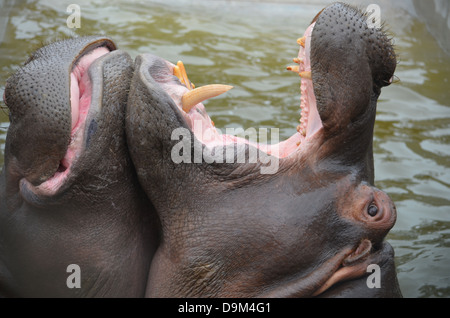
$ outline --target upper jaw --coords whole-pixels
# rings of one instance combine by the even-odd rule
[[[86,148],[92,133],[92,127],[88,124],[94,121],[99,117],[102,106],[103,64],[121,51],[115,51],[115,44],[106,38],[104,44],[100,45],[94,43],[93,47],[89,47],[78,56],[72,67],[70,92],[71,100],[72,126],[70,134],[70,141],[66,149],[65,155],[61,160],[58,168],[50,178],[37,185],[32,184],[27,178],[23,178],[20,182],[20,188],[22,195],[27,201],[38,202],[37,198],[51,197],[61,192],[70,185],[69,179],[73,177],[74,169],[79,164],[78,160]]]

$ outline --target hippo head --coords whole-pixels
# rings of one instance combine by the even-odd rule
[[[54,42],[35,51],[21,68],[7,80],[4,97],[5,102],[10,111],[10,121],[5,150],[5,165],[0,176],[0,296],[40,297],[47,296],[143,296],[149,265],[154,248],[152,244],[151,205],[141,192],[127,148],[124,127],[125,110],[133,66],[130,56],[117,48],[110,39],[98,36],[89,36]],[[77,264],[81,271],[81,288],[69,288],[66,282],[69,275],[67,269],[70,264]]]
[[[151,267],[147,292],[149,296],[222,296],[241,297],[266,296],[284,297],[307,296],[400,296],[393,260],[393,250],[383,239],[396,221],[396,208],[388,195],[373,186],[374,176],[372,142],[377,100],[382,87],[390,84],[396,65],[396,58],[390,41],[382,30],[368,27],[367,16],[346,4],[336,3],[327,7],[318,14],[298,42],[301,46],[299,56],[293,60],[300,65],[290,68],[301,75],[301,123],[292,137],[278,144],[269,145],[218,133],[200,101],[230,88],[216,85],[193,89],[180,62],[176,65],[153,55],[145,54],[137,57],[128,102],[126,125],[128,144],[141,184],[156,208],[162,224],[163,236]],[[381,288],[370,288],[366,282],[372,264],[379,266]]]

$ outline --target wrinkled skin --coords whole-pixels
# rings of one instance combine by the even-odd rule
[[[280,145],[279,166],[275,174],[261,174],[264,162],[226,163],[212,162],[207,155],[198,163],[174,162],[172,150],[182,142],[190,151],[188,158],[194,162],[194,151],[217,152],[241,145],[240,150],[249,153],[257,147],[261,159],[270,147],[246,143],[236,138],[218,136],[229,142],[209,144],[204,137],[195,133],[191,121],[196,116],[201,116],[206,127],[210,121],[200,103],[188,113],[181,111],[180,100],[186,89],[173,74],[174,65],[158,57],[146,54],[137,57],[128,102],[126,125],[129,148],[140,182],[156,209],[162,225],[162,240],[151,266],[147,296],[152,297],[337,297],[401,297],[393,260],[393,249],[383,240],[396,221],[395,205],[387,195],[373,186],[374,178],[372,143],[377,100],[382,87],[390,84],[396,65],[395,55],[390,42],[382,31],[368,28],[363,15],[352,7],[337,3],[326,7],[312,22],[305,49],[300,49],[300,55],[312,73],[312,80],[302,79],[302,95],[309,99],[301,104],[319,116],[309,115],[308,120],[312,124]],[[381,288],[369,288],[366,283],[369,274],[366,270],[371,263],[380,266]],[[183,139],[173,138],[172,132],[183,127],[188,132]]]
[[[14,297],[144,297],[150,262],[156,247],[158,226],[152,206],[140,189],[127,149],[124,128],[125,107],[133,68],[132,61],[128,54],[119,50],[111,40],[101,37],[86,37],[55,42],[34,52],[24,66],[7,80],[4,98],[10,112],[10,122],[5,151],[5,165],[0,176],[0,296]],[[81,288],[68,288],[66,281],[71,273],[66,270],[71,263],[79,265],[81,272]]]

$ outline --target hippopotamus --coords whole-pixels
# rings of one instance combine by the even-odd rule
[[[110,38],[99,36],[89,36],[55,42],[36,50],[21,68],[7,80],[3,99],[9,109],[10,123],[5,148],[5,164],[0,177],[0,297],[144,297],[150,263],[157,246],[159,225],[153,206],[141,189],[127,149],[124,127],[125,110],[134,62],[127,53],[118,49]]]
[[[141,185],[157,212],[161,226],[161,240],[150,267],[146,297],[401,297],[394,264],[394,251],[384,239],[396,220],[396,206],[387,194],[374,186],[374,168],[372,144],[377,101],[382,87],[390,85],[396,66],[396,55],[391,42],[383,29],[371,27],[365,14],[353,7],[342,3],[334,3],[324,8],[314,19],[298,42],[301,48],[294,61],[299,64],[290,68],[301,76],[301,119],[296,133],[283,142],[266,144],[219,133],[201,101],[229,87],[207,86],[194,89],[180,63],[175,65],[158,56],[143,54],[136,57],[127,105],[126,132],[129,150]],[[379,284],[374,287],[370,283],[373,268],[378,268]]]

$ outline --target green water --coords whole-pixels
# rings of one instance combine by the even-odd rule
[[[304,31],[317,12],[323,8],[322,4],[299,5],[275,3],[257,3],[225,1],[107,1],[77,1],[81,8],[81,28],[73,31],[66,26],[67,6],[74,1],[48,1],[16,1],[14,5],[1,8],[0,19],[8,19],[4,40],[0,45],[0,95],[3,95],[5,80],[26,59],[28,54],[43,43],[77,34],[106,34],[113,38],[121,49],[128,51],[133,58],[139,53],[150,52],[175,62],[181,59],[185,63],[190,79],[198,86],[213,83],[233,84],[235,88],[225,95],[205,103],[211,117],[219,128],[279,127],[282,140],[294,134],[299,116],[299,77],[285,70],[299,50],[296,40]],[[441,50],[422,23],[401,11],[384,13],[394,35],[400,62],[396,74],[399,81],[383,90],[379,103],[374,138],[376,185],[388,193],[397,205],[399,219],[386,239],[394,246],[399,280],[404,297],[450,297],[450,58]],[[0,152],[0,166],[3,162],[4,143],[8,122],[6,113],[0,111]]]

